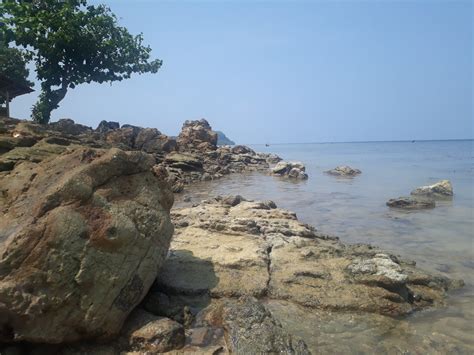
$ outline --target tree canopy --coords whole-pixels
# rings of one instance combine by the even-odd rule
[[[5,43],[0,43],[0,74],[5,76],[9,78],[18,83],[22,84],[26,86],[33,86],[33,83],[28,80],[29,72],[26,66],[26,62],[21,51],[16,48],[11,48],[7,47]],[[0,104],[5,104],[5,98],[0,95]]]
[[[4,0],[0,5],[0,19],[5,25],[0,27],[4,34],[7,43],[12,43],[21,48],[26,58],[36,64],[36,74],[41,83],[41,92],[38,102],[33,106],[32,119],[45,124],[49,121],[51,111],[57,108],[69,89],[81,84],[95,82],[100,83],[118,81],[129,78],[132,73],[156,73],[163,63],[160,59],[151,60],[151,47],[143,45],[143,34],[133,36],[127,29],[118,25],[117,18],[106,5],[88,5],[86,0]]]

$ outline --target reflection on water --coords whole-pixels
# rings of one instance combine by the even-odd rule
[[[426,351],[444,351],[465,353],[474,351],[474,252],[473,248],[474,230],[474,172],[473,141],[444,141],[440,142],[409,142],[355,143],[254,146],[255,150],[277,153],[286,160],[299,160],[306,164],[309,180],[300,182],[290,181],[257,173],[230,176],[218,181],[197,184],[177,198],[176,206],[183,205],[182,198],[188,196],[195,202],[207,197],[220,194],[240,194],[249,199],[274,200],[279,207],[286,208],[296,212],[300,220],[313,225],[323,232],[337,235],[344,241],[351,243],[361,242],[374,244],[416,261],[420,267],[456,278],[463,278],[467,285],[462,291],[450,294],[448,308],[418,313],[401,323],[396,328],[386,332],[361,330],[356,327],[343,336],[336,332],[317,333],[310,324],[292,325],[308,338],[312,328],[314,337],[320,352],[331,352],[320,341],[338,342],[342,353],[345,345],[353,351],[368,351],[363,345],[383,341],[387,349],[422,353]],[[438,201],[436,209],[408,212],[388,209],[384,204],[388,199],[409,194],[411,190],[419,186],[433,183],[442,179],[449,179],[453,184],[455,195],[452,200]],[[348,165],[362,170],[362,174],[352,179],[341,179],[326,175],[322,172],[338,165]],[[409,349],[400,345],[401,341],[409,343],[422,341],[422,345]],[[345,322],[344,316],[337,316],[332,323],[340,321]],[[275,306],[275,313],[284,308]]]

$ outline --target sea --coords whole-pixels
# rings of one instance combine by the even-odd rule
[[[260,173],[234,174],[218,180],[196,184],[177,199],[177,207],[185,196],[195,202],[218,194],[239,194],[248,199],[261,200],[272,200],[280,207],[296,212],[299,220],[314,226],[321,232],[338,236],[345,243],[369,243],[416,262],[419,267],[451,278],[464,279],[465,287],[448,294],[447,306],[415,313],[402,320],[389,330],[378,331],[367,321],[367,326],[354,326],[343,317],[339,324],[310,330],[311,324],[292,324],[304,339],[313,338],[313,347],[320,349],[322,353],[340,352],[363,353],[370,352],[367,344],[387,343],[382,349],[395,353],[474,353],[474,140],[452,140],[447,141],[421,141],[328,143],[252,145],[254,151],[275,153],[287,161],[304,162],[309,179],[305,181],[292,181]],[[454,191],[453,198],[437,202],[436,209],[411,211],[390,209],[385,203],[391,198],[410,195],[410,191],[420,186],[432,184],[443,179],[451,180]],[[328,175],[323,172],[340,165],[347,165],[361,170],[362,174],[353,178],[339,178]]]

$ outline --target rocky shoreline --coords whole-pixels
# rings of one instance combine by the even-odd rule
[[[0,118],[0,334],[2,353],[138,353],[272,353],[305,354],[319,352],[304,338],[287,327],[276,314],[299,308],[310,319],[352,314],[388,322],[416,311],[445,305],[447,291],[461,287],[462,282],[427,273],[397,256],[369,245],[347,245],[334,236],[324,235],[311,226],[301,223],[293,212],[279,209],[273,201],[249,201],[241,196],[217,196],[192,206],[171,210],[174,195],[196,181],[217,179],[227,174],[253,171],[306,180],[305,167],[298,163],[283,163],[278,156],[256,152],[245,146],[217,146],[217,135],[206,120],[186,121],[178,137],[173,139],[152,128],[144,128],[103,121],[94,129],[66,120],[43,126],[20,120]]]

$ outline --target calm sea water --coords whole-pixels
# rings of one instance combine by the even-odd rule
[[[461,353],[474,352],[474,151],[474,141],[422,141],[418,142],[384,142],[272,145],[268,147],[261,145],[252,146],[256,151],[276,153],[285,160],[302,161],[306,166],[310,180],[294,182],[258,173],[230,176],[218,181],[202,183],[193,187],[183,196],[191,196],[194,201],[216,194],[239,194],[249,199],[272,199],[279,206],[296,212],[300,220],[313,225],[323,232],[336,235],[348,243],[370,243],[396,253],[407,259],[415,260],[420,267],[455,278],[465,279],[466,287],[450,294],[448,307],[440,310],[419,313],[409,319],[410,332],[415,332],[424,340],[435,336],[443,342],[453,342],[453,347],[439,349],[449,349]],[[419,186],[433,183],[442,179],[451,179],[455,194],[452,200],[439,202],[434,210],[406,212],[389,209],[385,204],[389,198],[409,195],[411,190]],[[362,174],[352,179],[335,178],[322,173],[339,165],[348,165],[362,170]],[[181,205],[178,197],[177,206]]]

